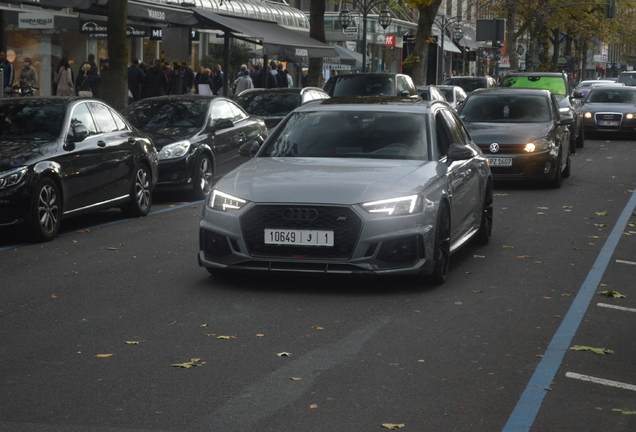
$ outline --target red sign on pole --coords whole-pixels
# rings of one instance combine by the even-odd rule
[[[385,45],[390,46],[395,46],[396,44],[396,36],[394,35],[386,35],[385,41]]]

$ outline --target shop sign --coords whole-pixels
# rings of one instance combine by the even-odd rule
[[[150,40],[156,40],[161,41],[162,39],[162,28],[160,27],[150,27],[149,29],[149,33],[146,35],[148,36]],[[200,36],[199,32],[195,30],[191,30],[191,34],[190,39],[192,41],[199,41],[200,37]]]
[[[385,45],[390,46],[395,46],[396,44],[396,36],[394,35],[386,35],[385,40]]]
[[[98,21],[80,21],[80,34],[88,34],[94,37],[106,37],[108,29],[106,23]],[[150,34],[150,29],[146,27],[142,26],[132,25],[127,25],[127,37],[148,37]]]
[[[25,13],[19,13],[19,29],[54,29],[54,16],[45,14]]]

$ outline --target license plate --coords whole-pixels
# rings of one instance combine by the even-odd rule
[[[512,158],[488,158],[489,164],[491,166],[512,166]]]
[[[600,126],[619,126],[620,122],[618,121],[599,121],[598,124]]]
[[[264,243],[267,244],[290,245],[313,246],[334,246],[334,231],[314,230],[300,230],[278,229],[264,229]]]

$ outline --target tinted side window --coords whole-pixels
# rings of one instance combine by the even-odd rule
[[[124,121],[119,114],[111,110],[110,109],[111,114],[115,121],[117,125],[119,131],[123,131],[130,130],[128,126]]]
[[[442,112],[448,124],[449,128],[451,134],[452,144],[456,144],[465,145],[467,140],[467,135],[463,134],[460,128],[460,123],[450,111],[444,110],[440,112]]]
[[[212,122],[213,124],[220,119],[227,119],[234,120],[234,114],[228,102],[224,101],[218,101],[214,103],[212,110]]]
[[[439,160],[446,156],[449,148],[453,141],[452,135],[450,129],[444,116],[442,112],[438,112],[435,116],[436,137],[438,153]]]
[[[86,103],[78,104],[74,109],[71,118],[71,127],[81,125],[85,126],[88,130],[90,135],[97,134],[97,129],[93,119],[92,115],[87,106]]]
[[[92,102],[88,104],[95,117],[97,125],[101,131],[105,133],[114,132],[118,131],[118,127],[109,109],[105,106],[101,104]]]
[[[234,115],[233,120],[234,122],[238,122],[248,117],[246,114],[240,107],[233,103],[229,103],[229,104]]]

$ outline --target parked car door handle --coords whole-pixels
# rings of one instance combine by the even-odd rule
[[[97,142],[97,145],[100,147],[106,147],[107,143],[104,141],[101,140]]]

